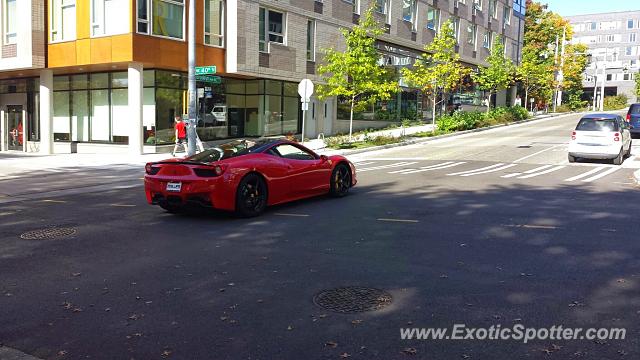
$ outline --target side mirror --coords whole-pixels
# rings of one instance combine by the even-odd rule
[[[324,155],[320,155],[320,159],[322,162],[326,162],[330,160],[329,159],[328,156]]]

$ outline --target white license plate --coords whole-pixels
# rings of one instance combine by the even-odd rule
[[[173,192],[180,192],[181,190],[181,186],[182,186],[181,182],[169,182],[166,187],[166,191]]]

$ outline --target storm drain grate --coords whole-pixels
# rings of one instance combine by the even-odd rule
[[[42,229],[26,232],[20,235],[20,239],[31,240],[40,240],[53,239],[71,236],[76,234],[76,229],[68,227],[54,227],[50,228]]]
[[[319,306],[328,310],[340,313],[355,313],[379,310],[391,304],[392,300],[392,296],[383,290],[373,288],[361,287],[341,287],[322,291],[314,297],[314,303]]]

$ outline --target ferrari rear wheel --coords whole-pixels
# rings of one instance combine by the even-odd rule
[[[256,174],[248,174],[243,178],[238,186],[236,196],[236,212],[243,217],[252,217],[260,215],[265,210],[267,203],[267,186],[263,179]]]
[[[349,167],[344,164],[338,164],[334,169],[331,177],[330,184],[330,194],[335,197],[342,197],[348,194],[349,190],[351,186],[351,173]]]

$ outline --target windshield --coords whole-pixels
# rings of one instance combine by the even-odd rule
[[[577,126],[575,130],[582,131],[600,131],[609,132],[618,131],[616,122],[612,119],[600,119],[586,118],[581,120]]]
[[[632,114],[640,114],[640,104],[635,104],[631,106],[629,113]]]
[[[185,159],[188,160],[198,162],[203,162],[207,163],[244,155],[258,151],[264,145],[269,141],[261,140],[239,139],[241,140],[236,140],[226,143],[216,145],[213,147]]]

